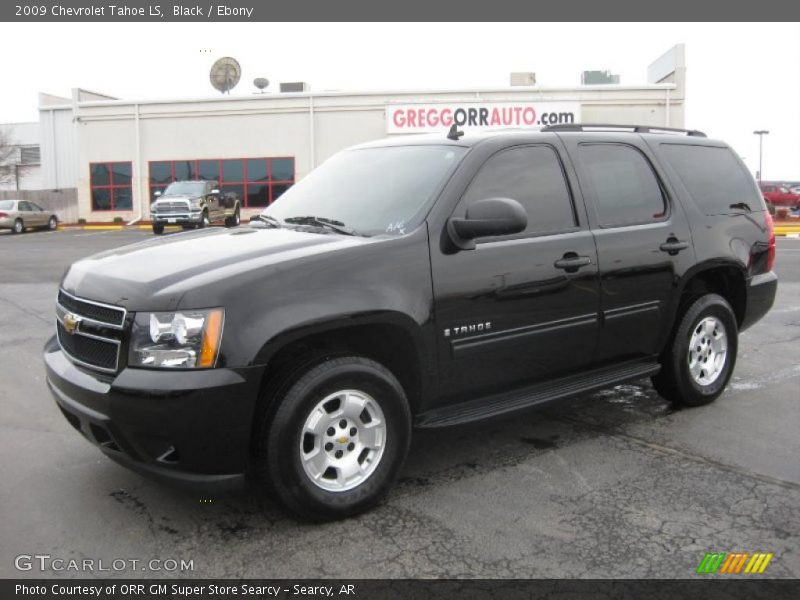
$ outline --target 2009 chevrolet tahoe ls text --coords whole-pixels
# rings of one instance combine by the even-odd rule
[[[263,212],[255,227],[205,229],[123,247],[76,262],[63,277],[57,303],[57,335],[47,343],[44,355],[48,383],[65,417],[108,456],[150,477],[218,490],[240,485],[246,478],[278,497],[289,509],[310,520],[343,517],[369,508],[384,494],[403,464],[413,427],[436,428],[514,413],[543,403],[649,376],[664,397],[689,407],[709,403],[722,393],[735,367],[738,334],[762,317],[773,303],[778,281],[771,269],[775,251],[772,222],[754,180],[730,147],[696,132],[569,126],[461,137],[460,132],[371,143],[340,152],[304,178]]]

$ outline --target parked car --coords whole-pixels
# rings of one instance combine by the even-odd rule
[[[315,520],[345,517],[372,507],[388,489],[404,463],[413,427],[432,429],[505,416],[620,383],[651,377],[657,392],[685,407],[709,404],[722,393],[735,367],[739,333],[761,319],[772,306],[777,287],[774,228],[759,190],[738,156],[725,144],[695,132],[614,131],[571,125],[526,132],[399,138],[358,146],[333,156],[269,206],[250,228],[233,230],[215,228],[119,248],[73,263],[62,279],[56,309],[56,334],[43,349],[48,384],[67,420],[109,457],[147,476],[209,491],[241,486],[247,477],[302,517]]]
[[[791,208],[800,207],[800,194],[792,192],[784,186],[777,184],[765,183],[761,183],[760,188],[765,199],[770,203],[777,207],[784,206]]]
[[[794,194],[800,196],[800,186],[794,186],[789,188],[789,191]]]
[[[57,229],[58,221],[56,215],[51,211],[45,210],[32,201],[9,199],[0,201],[0,229],[10,229],[14,234],[22,233],[28,228],[44,228],[52,230]]]
[[[151,205],[151,217],[153,233],[162,234],[166,225],[173,224],[181,225],[183,229],[205,228],[215,222],[223,222],[229,228],[240,224],[240,201],[235,193],[221,193],[217,181],[192,180],[173,182],[162,192],[156,192],[156,199]]]

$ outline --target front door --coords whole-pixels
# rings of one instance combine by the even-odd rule
[[[615,361],[648,357],[659,353],[669,331],[669,318],[679,279],[694,263],[694,254],[688,221],[679,202],[673,200],[665,179],[658,170],[654,158],[643,141],[631,140],[629,135],[624,141],[597,133],[592,135],[591,141],[565,140],[572,156],[576,158],[576,167],[585,197],[599,256],[602,324],[596,359]]]
[[[511,236],[478,239],[475,250],[444,253],[435,242],[431,247],[437,335],[443,387],[448,398],[492,392],[557,376],[591,362],[598,329],[598,297],[597,258],[593,238],[585,219],[582,202],[571,195],[560,154],[555,147],[547,144],[509,147],[492,155],[480,168],[455,209],[453,216],[463,217],[470,202],[500,196],[517,200],[527,209],[528,225],[524,232]]]

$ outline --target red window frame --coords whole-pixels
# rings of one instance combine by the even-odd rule
[[[273,187],[277,185],[294,185],[296,178],[295,164],[297,160],[292,156],[276,156],[272,157],[244,157],[187,159],[157,160],[148,161],[148,183],[151,200],[155,191],[165,189],[169,184],[151,183],[152,163],[170,163],[170,183],[176,181],[175,174],[175,163],[193,163],[194,180],[200,180],[199,162],[218,162],[218,175],[217,182],[221,190],[227,185],[241,185],[243,190],[242,206],[246,208],[251,207],[247,190],[249,185],[268,185],[269,194],[267,206],[275,200]],[[253,160],[264,160],[267,164],[267,181],[248,180],[247,167],[247,162]],[[273,168],[272,164],[274,160],[292,160],[292,179],[272,179]],[[223,161],[229,161],[236,160],[242,161],[242,180],[230,181],[224,179],[223,166]],[[263,208],[263,205],[256,205],[252,208]]]
[[[117,209],[114,190],[119,189],[126,189],[130,190],[132,199],[133,175],[132,161],[102,161],[98,162],[89,162],[89,173],[91,204],[91,212],[106,212],[118,210],[129,211],[133,211],[133,205],[129,208]],[[120,164],[125,164],[129,166],[131,173],[130,182],[126,184],[115,184],[112,165],[117,165]],[[105,165],[108,171],[108,177],[109,183],[104,185],[95,185],[92,178],[92,175],[95,165]],[[99,209],[95,207],[94,196],[94,190],[109,190],[110,204],[109,208]]]

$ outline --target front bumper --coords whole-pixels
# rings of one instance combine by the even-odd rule
[[[125,368],[117,376],[103,377],[75,365],[61,351],[54,337],[45,346],[44,358],[48,386],[66,419],[86,438],[112,459],[146,476],[197,491],[220,492],[243,488],[248,459],[251,428],[263,368],[217,369],[175,372]]]
[[[164,213],[160,214],[156,213],[151,213],[151,221],[156,224],[197,224],[201,222],[202,218],[202,211],[199,210],[195,212],[175,213]]]

